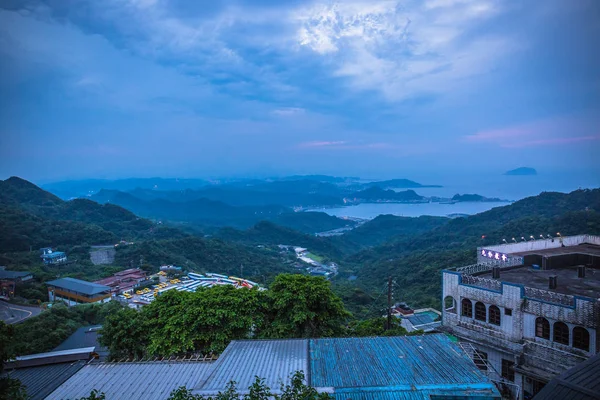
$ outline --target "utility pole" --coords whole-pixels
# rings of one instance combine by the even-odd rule
[[[392,278],[390,275],[388,278],[388,298],[387,319],[387,323],[386,330],[388,330],[391,328],[392,314],[392,285]]]
[[[240,264],[240,278],[243,278],[243,264]]]

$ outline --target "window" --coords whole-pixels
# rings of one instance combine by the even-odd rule
[[[553,338],[554,342],[560,343],[562,344],[569,345],[569,329],[567,325],[565,323],[561,322],[556,322],[554,325],[554,336]]]
[[[489,318],[488,322],[495,325],[501,325],[501,315],[500,310],[497,306],[493,305],[489,307]]]
[[[515,378],[514,363],[515,362],[504,359],[502,359],[502,377],[512,382],[514,382]]]
[[[508,308],[505,308],[504,311],[505,315],[510,316],[512,316],[512,309]]]
[[[546,319],[542,317],[538,317],[537,319],[536,317],[536,325],[535,336],[538,337],[545,339],[550,339],[550,325],[547,319]]]
[[[461,303],[461,315],[466,317],[471,318],[473,317],[472,302],[468,299],[463,299]]]
[[[487,320],[486,315],[486,305],[480,302],[475,303],[475,319],[486,322],[485,321]]]
[[[447,296],[444,300],[444,309],[446,312],[456,314],[457,312],[456,307],[456,303],[453,297],[451,296]]]
[[[483,352],[478,350],[474,350],[473,359],[474,362],[477,367],[481,370],[486,370],[488,369],[487,365],[488,355],[486,352]]]
[[[585,328],[577,326],[573,330],[573,347],[577,348],[582,350],[589,351],[589,343],[590,339],[589,332]]]

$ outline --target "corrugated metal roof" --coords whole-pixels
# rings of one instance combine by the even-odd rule
[[[11,378],[18,379],[26,388],[28,399],[33,400],[42,400],[53,391],[78,371],[85,365],[85,361],[79,361],[74,363],[66,363],[40,366],[16,369],[7,373]]]
[[[274,393],[278,393],[281,383],[288,384],[290,380],[290,375],[300,370],[308,377],[308,341],[303,339],[294,339],[290,340],[254,340],[232,341],[216,362],[213,372],[202,382],[196,387],[195,394],[210,395],[224,390],[227,384],[231,381],[237,382],[237,388],[240,393],[246,393],[248,388],[254,381],[256,376],[264,378],[266,384]]]
[[[427,324],[434,322],[437,316],[433,316],[429,313],[418,313],[407,317],[408,320],[415,326]]]
[[[422,389],[427,390],[448,390],[452,389],[463,390],[488,389],[495,391],[493,384],[481,373],[470,359],[449,338],[442,334],[421,336],[321,339],[311,340],[310,347],[311,369],[311,385],[318,388],[333,388],[338,392],[345,388],[362,390],[370,388],[378,390],[396,391]]]
[[[68,355],[75,355],[82,354],[86,355],[94,351],[94,347],[86,347],[84,348],[79,348],[48,352],[44,353],[40,353],[22,356],[16,357],[16,361],[25,361],[35,359],[56,357]]]
[[[82,348],[85,347],[94,347],[94,352],[98,354],[102,359],[108,356],[108,349],[100,345],[98,341],[99,333],[103,325],[95,325],[91,326],[87,326],[79,328],[68,338],[52,351],[58,351]]]
[[[88,396],[93,389],[105,393],[107,399],[126,399],[165,400],[173,390],[181,386],[192,388],[210,372],[213,366],[212,362],[133,362],[131,363],[96,363],[88,364],[47,397],[48,400],[75,399]]]
[[[449,391],[441,390],[408,390],[404,391],[375,391],[335,393],[331,396],[336,400],[435,400],[444,400],[463,399],[466,397],[473,400],[500,400],[500,395],[492,395],[488,392],[482,392],[467,390],[461,391],[453,390]],[[435,395],[443,397],[436,399]]]
[[[600,399],[600,353],[599,353],[551,380],[535,397],[536,400],[540,399],[545,400],[561,398],[566,400],[575,399],[581,399],[585,400],[590,399]]]
[[[45,283],[49,285],[58,287],[89,295],[92,295],[112,290],[109,286],[102,285],[77,279],[71,278],[61,278],[51,281]]]

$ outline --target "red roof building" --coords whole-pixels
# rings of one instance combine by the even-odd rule
[[[111,276],[94,282],[95,283],[112,287],[112,292],[121,293],[131,291],[143,282],[147,280],[146,272],[138,268],[134,268],[118,272]]]

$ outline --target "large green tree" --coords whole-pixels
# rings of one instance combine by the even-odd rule
[[[198,351],[206,353],[223,351],[231,340],[248,338],[254,329],[259,329],[263,325],[265,300],[263,293],[255,289],[237,289],[228,285],[197,291],[193,293],[172,291],[166,293],[143,310],[147,318],[152,322],[155,329],[150,329],[150,343],[148,349],[151,354],[166,355]]]
[[[133,358],[142,358],[146,355],[146,351],[149,341],[148,333],[152,326],[151,322],[140,312],[136,310],[128,308],[124,308],[107,317],[103,325],[102,334],[99,339],[100,343],[108,348],[112,359]]]
[[[15,336],[15,330],[13,326],[5,324],[3,321],[0,321],[0,400],[24,400],[27,398],[25,390],[18,379],[13,379],[7,376],[3,376],[4,362],[10,360],[14,355],[14,348],[13,343]]]
[[[274,338],[294,338],[329,337],[342,334],[345,321],[351,314],[345,310],[342,300],[331,290],[330,283],[323,278],[294,274],[279,274],[268,291],[269,307],[268,321],[262,336]]]

